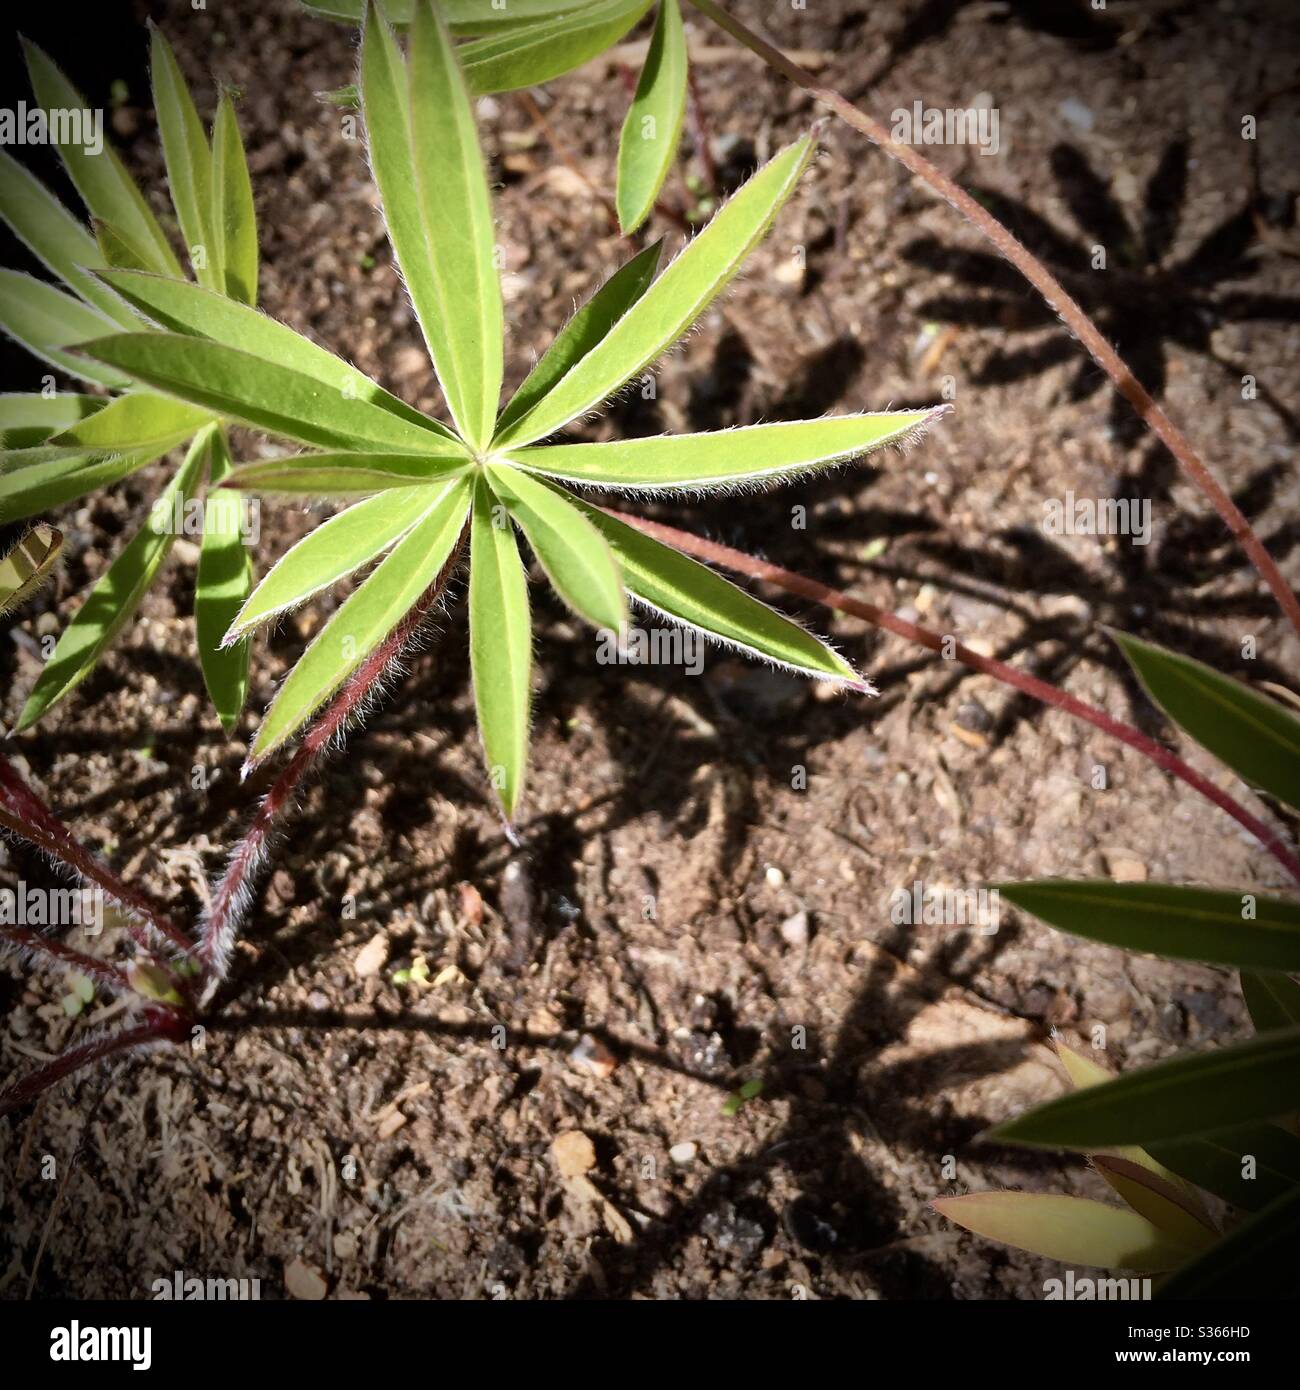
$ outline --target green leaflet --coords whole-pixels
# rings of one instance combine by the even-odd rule
[[[1064,1195],[1021,1192],[989,1192],[934,1200],[931,1205],[943,1216],[973,1233],[1070,1265],[1161,1272],[1174,1268],[1192,1253],[1192,1249],[1135,1212],[1088,1199]]]
[[[321,524],[288,550],[274,565],[230,623],[222,641],[232,643],[263,622],[285,612],[358,569],[389,548],[419,520],[446,488],[408,487],[361,501]]]
[[[469,483],[457,478],[433,493],[422,516],[364,582],[343,603],[291,671],[268,710],[249,754],[250,763],[257,763],[295,733],[325,701],[329,699],[396,626],[438,576],[461,535],[469,502]]]
[[[467,460],[455,458],[439,461],[408,455],[371,455],[356,453],[307,453],[290,458],[243,466],[234,470],[227,486],[265,493],[308,496],[320,499],[366,496],[388,489],[408,488],[417,483],[430,483],[468,469]]]
[[[1224,1298],[1241,1299],[1291,1299],[1300,1294],[1300,1266],[1295,1257],[1297,1240],[1300,1236],[1300,1187],[1294,1187],[1236,1227],[1215,1246],[1181,1268],[1162,1284],[1157,1296],[1163,1300]]]
[[[626,603],[619,568],[610,547],[599,531],[570,503],[558,493],[517,470],[497,465],[488,469],[492,486],[524,533],[553,586],[568,605],[598,628],[620,631],[626,626]]]
[[[621,230],[628,236],[648,217],[675,157],[685,109],[687,89],[687,45],[678,0],[660,0],[655,28],[640,79],[621,132],[617,174],[617,209]]]
[[[542,84],[589,61],[620,40],[647,11],[653,0],[595,0],[580,9],[507,33],[479,39],[462,46],[458,52],[470,90],[478,94],[508,91]]]
[[[77,143],[62,144],[57,147],[75,187],[92,215],[118,228],[131,244],[148,251],[151,267],[160,273],[180,277],[182,270],[159,224],[114,150],[106,142],[103,151],[93,155]],[[89,105],[38,46],[24,40],[24,50],[33,89],[43,109],[84,110]]]
[[[496,503],[485,478],[480,477],[475,486],[471,526],[471,558],[469,596],[471,666],[479,730],[490,780],[497,791],[507,818],[513,816],[521,794],[527,766],[531,699],[531,625],[526,578],[510,520],[503,505]]]
[[[997,885],[1003,897],[1059,930],[1133,951],[1262,970],[1300,970],[1300,902],[1254,893],[1238,893],[1153,883],[1114,883],[1106,881],[1045,880]]]
[[[246,700],[249,668],[249,646],[246,642],[223,648],[224,634],[250,593],[251,563],[243,540],[242,527],[246,499],[236,492],[219,489],[219,485],[232,470],[224,435],[219,429],[210,432],[207,455],[209,479],[204,511],[204,525],[195,589],[196,637],[205,683],[225,733],[232,733]]]
[[[523,27],[564,12],[589,5],[592,0],[510,0],[502,6],[493,5],[490,0],[440,0],[440,12],[454,34],[463,36]],[[366,0],[302,0],[306,9],[320,17],[356,25],[361,23],[367,7]],[[391,24],[405,25],[410,22],[415,0],[384,0],[382,8]]]
[[[599,443],[544,446],[510,451],[507,457],[516,465],[570,482],[646,491],[660,489],[701,489],[748,481],[778,478],[827,467],[892,442],[903,441],[943,409],[827,417],[814,420],[768,424],[694,435],[649,437]]]
[[[449,430],[394,396],[347,362],[288,327],[251,307],[188,282],[139,272],[108,270],[101,277],[130,304],[153,321],[174,332],[213,341],[293,369],[348,397],[373,404],[448,441],[454,438]]]
[[[1092,1166],[1130,1208],[1149,1221],[1161,1231],[1192,1250],[1203,1249],[1214,1241],[1217,1233],[1200,1204],[1177,1179],[1171,1181],[1155,1173],[1150,1167],[1127,1158],[1106,1154],[1092,1155]]]
[[[610,329],[647,290],[658,266],[663,244],[661,238],[643,250],[616,271],[566,323],[499,416],[496,433],[500,436],[549,392],[562,377],[606,336]]]
[[[205,455],[207,436],[206,430],[195,439],[181,468],[153,505],[149,517],[95,585],[90,594],[65,629],[15,724],[16,731],[30,727],[55,703],[69,693],[90,671],[125,623],[132,617],[176,539],[173,517],[195,492]]]
[[[1153,1143],[1214,1132],[1300,1108],[1300,1026],[1262,1035],[1240,1044],[1176,1058],[1054,1100],[991,1130],[988,1137],[1001,1142],[1090,1150],[1126,1144],[1144,1144],[1164,1163]]]
[[[1300,811],[1300,719],[1278,703],[1199,662],[1123,633],[1111,633],[1156,704],[1185,732],[1239,774],[1248,785],[1265,790]]]
[[[105,398],[70,392],[57,392],[48,396],[34,393],[0,393],[0,447],[6,451],[32,447],[42,442],[52,434],[85,419],[106,405]]]
[[[503,307],[495,257],[495,235],[486,174],[468,95],[449,37],[430,0],[419,0],[413,18],[409,67],[409,105],[412,148],[426,247],[439,312],[430,346],[435,368],[460,434],[471,446],[482,447],[490,440],[500,401],[503,366]]]
[[[784,149],[745,184],[587,356],[582,359],[543,400],[498,438],[496,447],[520,446],[547,436],[601,402],[660,355],[682,335],[737,272],[792,191],[814,148],[811,135]]]
[[[379,407],[328,386],[296,370],[213,341],[160,332],[117,335],[82,344],[80,351],[87,357],[120,370],[168,394],[264,430],[311,444],[354,449],[376,446],[396,452],[445,456],[452,448],[444,439]]]
[[[155,451],[161,452],[188,438],[212,420],[210,412],[149,391],[135,391],[116,398],[101,410],[49,439],[48,443],[51,448],[72,448],[87,454]]]
[[[96,244],[105,267],[146,271],[150,269],[148,256],[132,244],[128,237],[110,224],[95,217],[93,223]],[[134,315],[129,319],[122,320],[123,326],[134,327],[136,323]]]
[[[236,301],[251,306],[256,304],[259,258],[256,221],[252,189],[245,153],[230,94],[222,91],[213,125],[212,154],[212,202],[214,227],[220,243],[225,293]]]
[[[35,177],[7,153],[0,150],[0,215],[14,233],[49,269],[80,296],[122,326],[129,326],[132,316],[125,305],[83,268],[101,265],[104,259],[94,238]]]
[[[1242,970],[1240,977],[1241,988],[1253,1024],[1257,1032],[1262,1033],[1300,1023],[1300,984],[1288,976],[1276,973],[1258,974]]]
[[[170,190],[195,279],[212,289],[224,286],[221,242],[214,223],[212,202],[213,180],[211,153],[202,124],[171,47],[159,29],[150,24],[152,87]]]
[[[129,385],[129,378],[121,372],[74,356],[63,349],[104,335],[115,327],[111,320],[69,295],[27,274],[0,268],[0,329],[40,358],[75,376],[107,386],[120,388]]]
[[[599,510],[571,497],[571,501],[607,539],[621,568],[625,587],[634,597],[663,614],[754,655],[812,676],[859,685],[859,678],[848,663],[816,637],[707,567]]]
[[[0,477],[0,524],[34,516],[118,481],[155,461],[162,451],[150,451],[139,454],[120,455],[90,463],[78,456],[55,460]]]

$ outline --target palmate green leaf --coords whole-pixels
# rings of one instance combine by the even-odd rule
[[[540,85],[591,60],[621,39],[649,9],[653,0],[594,0],[580,9],[502,34],[478,39],[461,46],[458,52],[469,87],[476,94],[496,93]]]
[[[1258,974],[1242,970],[1240,977],[1241,988],[1253,1024],[1257,1032],[1262,1033],[1300,1023],[1300,984],[1286,975],[1274,973]]]
[[[1262,789],[1300,811],[1300,720],[1282,705],[1199,662],[1123,633],[1111,633],[1156,704],[1183,730],[1232,769],[1251,787]]]
[[[293,735],[363,662],[368,654],[386,637],[437,578],[462,533],[469,504],[469,482],[458,477],[438,489],[424,489],[428,503],[418,522],[403,536],[369,576],[339,608],[288,675],[267,712],[250,752],[249,763],[256,764]]]
[[[128,376],[113,368],[76,357],[63,349],[100,337],[114,329],[114,323],[98,311],[56,288],[22,272],[0,269],[0,329],[36,356],[74,376],[110,387],[123,388],[130,384]]]
[[[500,402],[503,367],[503,306],[495,256],[495,234],[486,174],[469,99],[451,41],[430,0],[418,0],[412,23],[408,92],[413,160],[430,268],[440,316],[429,346],[448,406],[463,438],[472,446],[483,447],[491,437]]]
[[[1165,1272],[1185,1261],[1193,1250],[1133,1211],[1089,1199],[1065,1195],[1018,1192],[989,1192],[936,1199],[930,1204],[944,1217],[980,1236],[1074,1266],[1127,1269],[1145,1273]]]
[[[262,493],[305,496],[320,499],[366,496],[389,489],[408,488],[417,483],[430,483],[467,470],[470,464],[465,459],[432,460],[410,455],[387,455],[352,453],[310,453],[235,468],[226,486]]]
[[[311,444],[352,450],[378,446],[388,451],[443,456],[464,454],[453,443],[362,399],[352,397],[298,371],[213,341],[160,332],[107,336],[81,345],[78,351],[94,362],[104,363],[170,395],[263,430]]]
[[[225,294],[249,306],[256,305],[259,261],[256,218],[247,160],[230,94],[222,91],[213,124],[212,151],[212,202],[214,227],[220,242]]]
[[[647,290],[659,264],[663,243],[661,238],[643,250],[616,271],[566,323],[500,415],[497,425],[498,436],[541,400],[565,374],[606,336],[610,329]]]
[[[495,465],[488,469],[491,486],[522,530],[556,591],[573,610],[599,628],[620,631],[626,626],[626,603],[619,568],[607,541],[591,523],[558,492],[512,468]]]
[[[448,429],[391,394],[347,362],[288,327],[249,306],[186,281],[137,272],[109,270],[100,275],[126,301],[152,321],[173,332],[210,340],[293,369],[347,397],[373,404],[447,441],[455,438]]]
[[[526,576],[506,508],[495,500],[485,478],[480,476],[475,485],[471,526],[471,561],[469,590],[470,654],[477,718],[489,775],[508,818],[514,815],[522,790],[527,767],[531,700],[531,624]]]
[[[229,643],[239,639],[260,624],[286,612],[365,565],[396,543],[445,491],[446,483],[436,492],[427,487],[407,487],[367,499],[328,519],[289,549],[269,571],[230,623],[222,641]]]
[[[590,5],[593,0],[510,0],[499,7],[490,0],[439,0],[441,12],[452,32],[460,37],[523,27],[554,16]],[[324,18],[356,25],[362,24],[368,0],[303,0],[304,7],[310,12]],[[410,22],[416,0],[384,0],[382,8],[390,23],[404,26]]]
[[[940,409],[827,417],[813,420],[776,423],[691,435],[648,437],[589,444],[566,444],[509,450],[506,457],[517,466],[568,482],[641,491],[706,489],[789,477],[838,464],[886,444],[903,442],[945,410]]]
[[[124,624],[132,617],[176,539],[172,519],[177,508],[182,511],[198,485],[206,452],[209,427],[195,438],[179,471],[159,497],[139,531],[107,569],[65,629],[20,714],[15,730],[27,729],[85,678]]]
[[[0,393],[0,447],[7,451],[28,448],[41,443],[55,433],[87,418],[106,405],[106,398],[61,391],[48,395],[33,393]]]
[[[243,708],[247,693],[250,654],[248,642],[223,647],[225,632],[248,598],[251,582],[251,562],[242,534],[245,499],[236,492],[218,489],[231,472],[231,463],[224,434],[220,429],[208,432],[208,491],[205,499],[204,526],[195,586],[195,621],[198,650],[205,683],[225,733],[232,733]]]
[[[657,20],[637,89],[622,129],[619,148],[616,203],[621,230],[628,236],[647,218],[675,157],[685,109],[687,88],[687,45],[678,0],[660,0]]]
[[[131,323],[130,309],[84,268],[102,265],[105,260],[95,239],[49,190],[6,152],[0,150],[0,217],[29,249],[74,292],[124,327]]]
[[[155,461],[164,451],[150,451],[140,454],[119,455],[90,463],[80,456],[59,459],[0,475],[0,523],[7,523],[35,516],[119,481]]]
[[[128,238],[131,245],[148,250],[151,268],[164,275],[181,276],[181,268],[163,231],[115,151],[106,143],[103,150],[93,155],[77,144],[59,144],[58,149],[71,179],[91,214],[119,229]],[[38,101],[44,109],[81,110],[90,107],[82,95],[69,83],[54,63],[35,45],[24,39],[23,43],[30,79]]]
[[[194,275],[200,283],[211,288],[223,288],[222,247],[213,217],[213,179],[211,151],[199,115],[173,52],[162,32],[151,22],[150,31],[152,88],[171,195]]]
[[[29,599],[54,570],[63,545],[63,533],[45,523],[33,527],[7,550],[0,560],[0,617],[6,616]]]
[[[1296,1258],[1297,1243],[1300,1238],[1300,1187],[1294,1187],[1241,1223],[1211,1249],[1177,1270],[1160,1288],[1157,1295],[1162,1301],[1193,1299],[1288,1299],[1300,1295],[1300,1262]]]
[[[1300,1108],[1300,1026],[1263,1035],[1240,1044],[1176,1058],[1054,1100],[989,1131],[989,1139],[1035,1146],[1090,1150],[1142,1143],[1160,1159],[1155,1142],[1211,1133]]]
[[[612,328],[602,341],[569,371],[540,402],[497,437],[494,448],[515,448],[545,437],[603,401],[672,345],[734,276],[790,194],[813,151],[812,136],[807,136],[784,149],[748,181]]]
[[[1300,970],[1300,901],[1249,893],[1229,892],[1155,883],[1116,883],[1094,880],[1043,880],[997,885],[1001,896],[1056,928],[1090,940],[1162,956],[1265,970]]]
[[[569,500],[607,539],[621,568],[625,588],[632,596],[657,613],[696,629],[716,640],[805,675],[861,686],[854,669],[821,640],[707,567],[596,508],[570,496]]]
[[[1151,1144],[1152,1155],[1181,1177],[1242,1210],[1258,1210],[1300,1182],[1300,1139],[1272,1123],[1261,1123],[1224,1130],[1214,1134]]]
[[[52,448],[65,448],[92,455],[127,452],[163,451],[191,436],[211,420],[211,412],[168,397],[145,391],[133,391],[115,399],[101,410],[50,438],[47,445]]]

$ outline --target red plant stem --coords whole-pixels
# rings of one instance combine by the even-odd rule
[[[168,1040],[179,1043],[187,1034],[190,1022],[178,1015],[151,1012],[146,1021],[134,1027],[101,1037],[66,1051],[20,1080],[0,1094],[0,1118],[26,1104],[72,1073],[115,1054],[149,1042]]]
[[[0,925],[0,941],[8,942],[20,950],[44,957],[50,961],[78,971],[116,993],[129,992],[131,987],[124,973],[109,962],[95,958],[24,927]]]
[[[204,920],[199,949],[210,993],[227,975],[236,934],[252,878],[265,855],[270,829],[292,800],[298,786],[317,756],[345,727],[366,701],[391,662],[400,654],[444,592],[464,549],[464,532],[439,575],[402,620],[364,660],[305,736],[291,759],[263,799],[246,833],[234,850]]]
[[[1202,491],[1258,571],[1296,632],[1300,635],[1300,601],[1238,507],[1184,435],[1142,385],[1088,315],[1045,266],[998,219],[914,148],[894,142],[885,127],[834,90],[820,86],[811,74],[712,0],[689,0],[692,5],[780,73],[809,92],[840,118],[898,161],[972,223],[1039,292],[1095,360],[1150,429],[1158,436],[1183,470]]]
[[[685,553],[782,588],[836,610],[843,611],[923,647],[951,657],[1018,690],[1044,704],[1059,709],[1135,749],[1158,766],[1194,789],[1238,822],[1300,883],[1300,861],[1278,835],[1219,787],[1148,736],[1124,722],[1042,680],[957,643],[945,649],[946,637],[869,603],[745,553],[656,522],[607,508],[615,517]]]
[[[127,884],[76,840],[69,829],[44,803],[7,759],[0,755],[0,801],[23,823],[24,831],[37,846],[98,887],[112,900],[145,924],[187,956],[195,946],[170,919],[166,913],[143,893]],[[128,922],[127,926],[139,944],[148,949],[151,943],[140,932],[137,924]]]

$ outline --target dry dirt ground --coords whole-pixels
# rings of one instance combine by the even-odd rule
[[[1062,1089],[1048,1034],[1104,1039],[1108,1066],[1130,1068],[1244,1027],[1234,978],[1070,940],[1008,910],[990,936],[892,924],[890,894],[917,881],[954,888],[1051,872],[1274,886],[1273,865],[1208,804],[1095,732],[851,621],[782,599],[874,674],[882,699],[824,699],[800,681],[711,653],[703,669],[599,666],[595,646],[538,583],[535,747],[520,852],[505,840],[482,775],[468,687],[463,606],[456,602],[367,727],[309,788],[253,904],[225,1016],[200,1055],[164,1051],[110,1077],[55,1215],[41,1157],[66,1165],[98,1086],[91,1079],[0,1125],[0,1290],[22,1298],[45,1233],[34,1295],[143,1298],[159,1276],[259,1277],[265,1298],[321,1280],[333,1297],[1007,1298],[1040,1296],[1050,1266],[954,1231],[927,1207],[937,1194],[1009,1185],[1103,1195],[1083,1162],[979,1144],[984,1127]],[[958,219],[846,128],[829,126],[821,155],[737,287],[657,371],[655,399],[629,396],[590,433],[644,434],[955,398],[956,412],[911,452],[778,491],[654,511],[1034,667],[1154,732],[1163,726],[1122,672],[1100,624],[1135,630],[1252,676],[1288,681],[1300,654],[1202,501],[1130,426],[1088,360]],[[991,103],[1000,113],[1000,152],[932,151],[1035,239],[1207,452],[1294,576],[1298,367],[1296,9],[1285,3],[875,3],[739,6],[870,110]],[[237,84],[263,231],[263,306],[425,407],[440,405],[383,232],[361,147],[320,93],[352,80],[354,36],[276,1],[154,5],[209,111],[213,78]],[[256,648],[250,714],[228,742],[207,710],[192,646],[193,555],[182,548],[98,673],[13,751],[84,837],[188,917],[255,801],[236,775],[256,713],[335,599],[315,605]],[[519,380],[573,306],[630,253],[606,211],[630,56],[614,54],[524,100],[506,95],[481,105],[505,257],[510,383]],[[809,99],[692,19],[702,125],[726,185],[815,119]],[[68,615],[147,504],[150,474],[61,514],[71,553],[58,580],[2,641],[3,717],[11,721],[38,672],[34,638]],[[99,103],[122,81],[116,138],[159,209],[165,201],[142,37],[109,5],[81,31],[46,15],[35,29]],[[27,1067],[96,1020],[64,1018],[61,983],[29,979],[10,961],[0,979],[4,1071]],[[1153,500],[1150,545],[1043,534],[1044,503],[1069,491]],[[550,1148],[568,1130],[594,1141],[593,1189],[563,1182]],[[664,198],[677,214],[703,197],[697,128]],[[258,569],[312,519],[267,508]],[[10,353],[5,389],[33,389],[39,369]],[[34,856],[7,846],[5,875],[40,877]],[[751,1079],[763,1089],[733,1114],[726,1098]],[[428,984],[392,983],[423,956]],[[663,215],[649,229],[679,244],[679,225]]]

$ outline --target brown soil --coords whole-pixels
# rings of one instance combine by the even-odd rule
[[[1010,1185],[1104,1195],[1083,1162],[978,1144],[984,1127],[1062,1089],[1046,1036],[1104,1034],[1108,1065],[1129,1068],[1245,1026],[1233,977],[1074,941],[1008,911],[994,936],[891,924],[890,893],[917,880],[958,888],[1051,872],[1268,886],[1274,866],[1206,802],[1092,731],[851,622],[787,601],[875,676],[882,699],[826,699],[798,680],[711,654],[703,672],[597,665],[594,643],[538,584],[535,750],[519,853],[505,841],[480,769],[458,603],[367,726],[305,793],[251,911],[225,1016],[249,1027],[212,1033],[202,1054],[162,1051],[109,1078],[35,1273],[37,1296],[147,1297],[156,1277],[255,1277],[275,1297],[298,1261],[321,1272],[335,1297],[1039,1297],[1048,1265],[955,1232],[926,1206],[941,1193]],[[654,511],[1043,670],[1076,693],[1159,730],[1098,627],[1112,622],[1251,675],[1285,680],[1300,653],[1200,499],[1111,408],[1110,392],[1028,293],[983,261],[975,234],[846,128],[829,127],[821,156],[737,288],[658,369],[656,400],[630,395],[592,431],[675,431],[940,399],[951,376],[957,412],[910,453],[776,492]],[[967,106],[985,91],[1000,110],[1002,154],[939,148],[943,166],[1047,219],[1066,262],[1104,237],[1113,200],[1140,229],[1144,189],[1163,163],[1154,204],[1171,242],[1160,273],[1115,249],[1089,300],[1164,396],[1284,558],[1293,547],[1298,370],[1296,11],[1280,4],[867,4],[822,0],[801,13],[774,6],[769,29],[871,108]],[[205,104],[212,76],[238,85],[263,234],[263,305],[425,407],[439,401],[387,248],[360,144],[318,94],[352,79],[354,37],[278,1],[192,8],[178,0],[158,9]],[[251,713],[228,743],[207,710],[191,642],[192,555],[180,554],[98,672],[14,751],[83,836],[187,916],[254,804],[237,773],[255,715],[328,607],[320,603],[257,648]],[[577,173],[515,96],[485,102],[481,123],[498,190],[513,384],[572,307],[629,254],[594,190],[609,189],[626,87],[605,60],[546,89],[546,119]],[[58,1183],[42,1179],[42,1155],[67,1162],[97,1089],[93,1078],[0,1125],[0,1289],[23,1297]],[[728,180],[812,121],[810,101],[694,20],[701,103]],[[39,669],[32,642],[102,568],[157,483],[151,474],[63,514],[71,557],[4,646],[4,719],[12,720]],[[59,986],[10,965],[1,979],[4,1069],[27,1067],[95,1019],[65,1020]],[[1067,492],[1152,497],[1156,536],[1147,548],[1042,534],[1043,502]],[[156,133],[136,53],[118,141],[161,209]],[[614,1212],[562,1182],[549,1151],[557,1135],[579,1129],[595,1142],[594,1182]],[[310,522],[267,509],[259,567]],[[382,935],[388,964],[360,979],[357,955]],[[431,968],[426,988],[389,979],[420,954]],[[87,85],[116,77],[84,51],[73,69]],[[36,857],[9,846],[7,875],[40,876]],[[6,389],[33,389],[39,369],[15,358]],[[750,1077],[764,1089],[733,1115],[722,1105]],[[603,1076],[580,1059],[604,1048],[618,1064]],[[1178,141],[1190,151],[1184,198],[1177,192]],[[1254,112],[1261,139],[1241,140],[1240,115]]]

